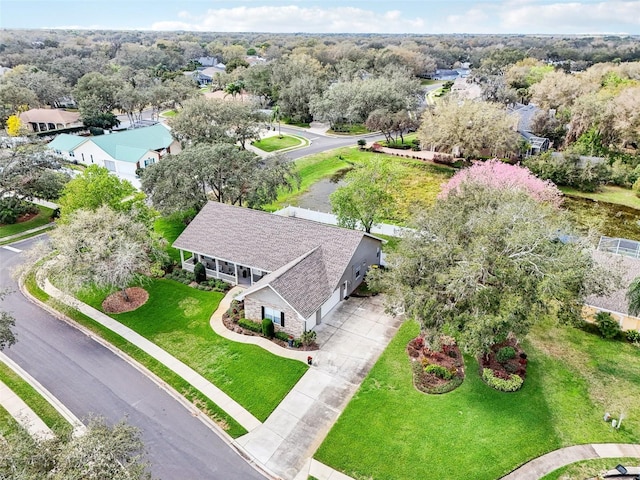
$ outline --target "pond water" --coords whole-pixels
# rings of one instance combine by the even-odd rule
[[[345,182],[340,181],[336,182],[332,179],[323,179],[312,185],[305,193],[298,197],[297,202],[297,206],[318,211],[330,213],[331,211],[331,205],[328,196]]]

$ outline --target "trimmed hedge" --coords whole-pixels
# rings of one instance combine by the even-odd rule
[[[436,364],[428,364],[424,370],[426,374],[432,374],[441,379],[450,380],[454,375],[446,367]]]
[[[258,333],[262,333],[262,324],[258,323],[244,318],[240,318],[237,322],[239,326],[248,330]]]
[[[525,381],[519,376],[512,373],[507,380],[496,376],[491,368],[484,368],[482,374],[483,380],[491,387],[497,390],[505,392],[513,392],[519,390]]]
[[[275,328],[272,320],[267,318],[266,318],[262,320],[262,333],[265,337],[269,338],[273,338],[275,334]]]

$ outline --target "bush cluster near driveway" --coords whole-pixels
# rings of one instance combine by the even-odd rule
[[[53,214],[53,210],[47,207],[41,206],[37,206],[39,213],[34,217],[27,221],[18,223],[4,225],[0,225],[0,240],[4,237],[21,233],[27,230],[48,224],[51,220],[51,215]]]
[[[264,421],[305,372],[308,367],[300,362],[276,356],[256,346],[232,342],[217,335],[212,329],[209,323],[211,315],[223,297],[222,293],[198,290],[171,280],[157,279],[143,286],[149,291],[149,301],[137,310],[111,316],[155,343],[205,377],[239,403],[260,420]],[[101,310],[101,303],[105,296],[104,292],[94,290],[82,292],[78,298]]]
[[[298,137],[287,135],[275,136],[267,137],[258,141],[252,142],[252,145],[257,148],[266,152],[272,152],[301,145],[305,142]]]
[[[611,342],[575,329],[557,329],[567,335],[556,334],[541,340],[537,332],[525,346],[529,356],[527,380],[521,390],[513,393],[498,392],[483,383],[478,374],[478,363],[470,357],[465,358],[467,375],[462,385],[452,392],[436,396],[424,395],[414,388],[411,381],[411,370],[405,350],[408,341],[419,333],[417,324],[407,321],[381,357],[316,454],[317,459],[356,478],[394,479],[461,479],[492,480],[500,477],[534,457],[567,445],[595,442],[636,443],[638,439],[640,373],[640,357],[632,345]],[[605,405],[598,402],[598,398],[613,401],[615,396],[626,399],[628,420],[618,432],[602,421]],[[582,370],[575,368],[576,363],[583,363]]]

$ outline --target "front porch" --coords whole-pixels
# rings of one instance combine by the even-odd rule
[[[180,249],[181,264],[183,269],[193,272],[196,263],[200,262],[204,265],[207,278],[216,278],[237,285],[251,286],[262,278],[267,272],[249,266],[241,265],[237,263],[208,256],[193,252],[190,258],[185,259],[184,251]]]

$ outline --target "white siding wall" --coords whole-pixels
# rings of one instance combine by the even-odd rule
[[[323,318],[334,306],[338,304],[341,298],[340,297],[341,290],[339,286],[333,293],[329,299],[321,306],[321,318]]]

